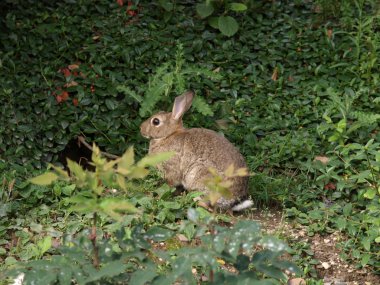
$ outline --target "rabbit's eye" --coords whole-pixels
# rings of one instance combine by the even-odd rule
[[[152,123],[154,126],[158,126],[160,124],[160,120],[158,118],[154,118],[152,121]]]

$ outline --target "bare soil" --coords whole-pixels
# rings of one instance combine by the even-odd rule
[[[335,232],[331,234],[308,236],[305,227],[298,224],[285,221],[281,212],[277,211],[256,211],[251,214],[250,219],[259,221],[264,231],[270,234],[280,235],[289,239],[293,242],[303,242],[309,244],[314,254],[313,258],[319,262],[315,267],[319,278],[323,280],[325,285],[380,285],[380,276],[372,273],[370,268],[363,267],[359,269],[343,260],[340,256],[341,251],[337,247],[338,243],[347,239],[341,232]]]

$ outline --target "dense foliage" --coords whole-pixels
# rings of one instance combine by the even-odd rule
[[[378,274],[380,269],[380,186],[379,79],[380,33],[379,3],[370,0],[306,1],[241,1],[242,7],[231,1],[86,1],[27,1],[8,0],[0,2],[0,97],[2,101],[0,133],[0,168],[2,175],[0,214],[0,258],[5,262],[0,268],[9,268],[19,260],[41,259],[56,254],[53,244],[67,235],[72,236],[86,228],[90,217],[72,213],[67,198],[75,194],[78,189],[74,184],[56,183],[50,187],[36,186],[24,181],[38,168],[44,168],[47,162],[56,162],[60,153],[70,140],[81,134],[108,152],[120,155],[133,144],[139,157],[146,152],[147,143],[139,134],[139,126],[143,119],[155,110],[168,110],[175,95],[186,89],[195,89],[198,99],[184,121],[190,126],[211,128],[225,134],[243,152],[254,175],[251,180],[251,194],[259,207],[282,207],[288,217],[308,227],[308,235],[341,231],[348,237],[341,245],[345,258],[361,266],[369,266]],[[102,234],[115,233],[122,227],[124,236],[143,235],[148,226],[153,225],[181,233],[191,240],[196,236],[196,225],[186,222],[188,217],[182,208],[192,206],[195,194],[173,198],[171,189],[153,175],[126,194],[133,204],[143,207],[144,212],[137,222],[132,214],[121,224],[109,222],[106,217],[101,217],[99,230]],[[231,31],[214,25],[217,17],[230,17],[239,25]],[[247,269],[246,256],[229,262]],[[128,226],[142,226],[141,232],[128,232]],[[142,256],[140,262],[151,262],[150,257]],[[169,238],[168,246],[177,246],[176,241]],[[177,220],[184,221],[183,227],[178,226]],[[221,252],[209,251],[210,257]],[[158,271],[169,269],[163,265]],[[88,260],[83,260],[85,269]]]

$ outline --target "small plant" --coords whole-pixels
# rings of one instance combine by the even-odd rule
[[[330,135],[326,139],[330,142],[336,142],[342,145],[362,128],[373,128],[380,119],[380,115],[368,112],[358,111],[354,110],[354,102],[360,96],[361,92],[355,92],[348,87],[345,91],[344,96],[342,96],[337,92],[331,88],[326,89],[330,99],[329,108],[324,112],[323,117],[325,122],[318,126],[318,132],[325,139],[326,133]]]
[[[170,157],[172,153],[163,153],[152,156],[146,156],[135,164],[132,147],[121,157],[110,162],[101,157],[100,149],[94,143],[92,158],[95,168],[94,172],[84,170],[75,162],[67,161],[71,176],[59,168],[52,166],[53,170],[31,179],[32,184],[47,185],[58,179],[72,182],[80,191],[66,200],[72,205],[71,210],[80,213],[89,213],[93,215],[91,230],[84,231],[77,236],[67,235],[54,255],[41,259],[51,246],[52,238],[48,235],[36,245],[36,257],[42,260],[35,260],[24,263],[16,263],[6,275],[11,276],[23,276],[23,284],[71,284],[72,280],[79,284],[95,284],[100,281],[104,284],[126,283],[131,284],[170,284],[174,282],[194,283],[202,276],[207,276],[209,283],[271,280],[272,284],[280,284],[288,278],[284,270],[297,274],[301,273],[293,263],[280,259],[281,255],[290,248],[276,238],[261,236],[257,222],[241,221],[231,228],[219,227],[214,216],[192,208],[188,209],[188,221],[183,223],[183,228],[194,228],[195,238],[201,239],[201,245],[196,247],[174,246],[172,250],[162,252],[152,247],[151,243],[167,241],[168,247],[173,236],[173,231],[160,226],[153,226],[146,230],[140,222],[131,228],[121,227],[112,238],[99,238],[98,230],[99,216],[107,216],[122,223],[122,213],[135,213],[139,211],[130,203],[119,199],[107,197],[107,190],[114,186],[127,191],[131,186],[126,180],[145,178],[148,173],[146,167],[155,165]],[[216,197],[224,196],[230,184],[229,179],[238,176],[248,175],[246,169],[235,169],[230,167],[223,178],[215,173],[208,183],[210,190],[218,192]],[[167,267],[163,275],[158,269],[157,257],[161,262],[166,261]],[[228,272],[227,264],[235,270],[239,274]],[[194,275],[194,267],[198,273]],[[257,246],[263,249],[258,251]],[[210,200],[215,198],[212,194]]]
[[[247,6],[242,3],[234,2],[227,0],[220,1],[212,0],[207,0],[202,3],[198,3],[196,6],[196,10],[199,16],[203,19],[208,18],[208,24],[212,27],[219,30],[223,35],[230,37],[237,33],[239,25],[235,18],[227,14],[234,12],[239,13],[247,11]],[[220,16],[212,16],[214,13],[219,11],[220,9],[222,12]]]
[[[173,92],[177,94],[181,94],[187,89],[188,83],[192,77],[204,76],[213,79],[219,79],[222,77],[218,74],[205,68],[200,68],[186,64],[184,58],[183,44],[178,44],[177,53],[176,52],[175,62],[168,62],[158,67],[155,74],[149,81],[147,89],[143,98],[139,95],[125,86],[119,86],[118,90],[138,99],[140,103],[140,108],[139,113],[141,117],[145,117],[153,112],[154,108],[158,102],[163,101],[169,102],[169,95]],[[213,115],[213,111],[207,104],[202,97],[196,96],[193,103],[193,107],[199,112],[204,115]]]
[[[379,261],[380,225],[378,222],[379,216],[380,178],[380,144],[371,139],[365,145],[354,143],[338,146],[328,154],[331,158],[331,162],[324,166],[320,166],[317,181],[323,182],[321,186],[327,192],[326,199],[334,204],[330,208],[332,212],[330,216],[336,216],[335,220],[330,218],[333,222],[333,226],[348,233],[350,240],[342,245],[346,251],[344,255],[347,259],[357,259],[362,267],[369,264],[377,268],[380,266]],[[349,198],[349,202],[343,204],[338,201],[342,198]]]
[[[211,175],[205,182],[206,187],[210,190],[207,198],[210,202],[211,206],[214,206],[218,200],[222,197],[228,199],[233,199],[232,194],[229,190],[233,183],[233,178],[237,177],[241,177],[248,176],[248,169],[244,168],[235,169],[232,163],[225,171],[222,175],[218,173],[216,169],[210,167],[209,171]]]
[[[116,198],[106,196],[106,191],[117,187],[125,191],[129,189],[125,179],[143,179],[148,173],[146,167],[155,165],[169,158],[171,153],[163,153],[155,155],[147,156],[135,164],[133,148],[129,148],[122,157],[108,162],[105,158],[101,157],[100,149],[94,143],[93,147],[92,161],[95,167],[94,172],[82,169],[80,165],[68,159],[68,165],[71,175],[59,168],[51,165],[54,171],[50,171],[29,180],[33,183],[40,185],[48,185],[58,179],[67,180],[72,180],[81,191],[66,200],[72,205],[71,210],[81,213],[92,213],[93,217],[93,224],[90,237],[93,245],[93,264],[95,268],[99,268],[100,264],[98,249],[96,242],[96,234],[99,214],[104,214],[116,220],[121,220],[121,213],[126,213],[137,212],[137,209],[129,202]]]
[[[243,282],[251,282],[269,280],[274,284],[282,284],[281,281],[285,281],[288,277],[284,274],[284,270],[297,274],[302,274],[294,263],[279,258],[289,249],[287,245],[273,237],[261,235],[258,223],[251,221],[240,221],[231,227],[223,227],[216,225],[213,217],[203,216],[201,211],[190,208],[188,211],[188,224],[194,224],[197,229],[196,237],[202,241],[201,245],[193,248],[184,247],[178,250],[174,251],[169,255],[162,253],[158,256],[167,259],[174,256],[174,260],[171,264],[171,270],[165,276],[161,276],[158,280],[158,284],[170,284],[180,280],[187,283],[193,283],[202,281],[206,281],[212,284],[237,284]]]
[[[70,171],[70,175],[65,171],[50,164],[52,170],[29,180],[34,184],[41,185],[48,185],[59,179],[72,182],[80,191],[65,200],[72,206],[70,210],[80,213],[89,213],[93,216],[91,230],[85,231],[85,235],[75,239],[71,238],[58,250],[61,255],[54,255],[45,260],[38,260],[19,264],[15,264],[15,268],[8,273],[11,277],[24,273],[24,284],[33,284],[37,282],[43,284],[71,284],[72,278],[80,284],[85,284],[99,280],[103,280],[116,275],[120,275],[127,267],[124,261],[125,256],[118,251],[111,250],[108,239],[97,240],[98,233],[99,216],[104,215],[121,222],[122,213],[135,213],[139,211],[129,202],[118,198],[108,197],[107,193],[115,187],[127,191],[131,186],[127,180],[144,178],[148,173],[147,167],[155,165],[169,158],[172,153],[162,153],[145,157],[135,164],[133,148],[129,148],[122,157],[109,161],[102,157],[99,149],[94,143],[93,147],[92,161],[95,168],[94,172],[82,169],[80,165],[75,162],[68,160],[68,167]],[[52,238],[47,235],[32,248],[37,259],[41,258],[45,252],[51,248]],[[146,237],[154,238],[155,232],[153,227],[150,232],[144,233]],[[143,238],[136,237],[134,242]],[[120,240],[121,243],[125,235],[124,233]],[[131,248],[138,248],[136,245]],[[164,234],[160,230],[160,235]],[[88,252],[92,252],[91,257]],[[135,235],[141,234],[141,231]]]

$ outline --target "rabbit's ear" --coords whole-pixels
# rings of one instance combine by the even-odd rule
[[[188,91],[186,92],[180,96],[176,97],[174,103],[172,111],[172,119],[177,120],[179,120],[184,114],[191,106],[194,95],[194,92],[192,91]]]

